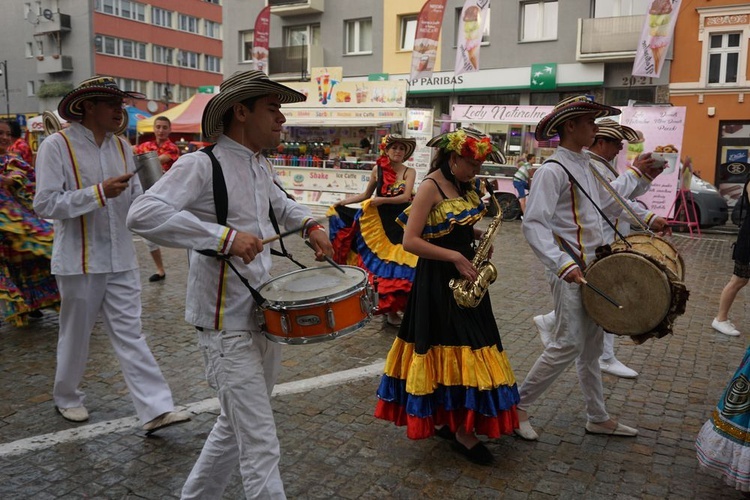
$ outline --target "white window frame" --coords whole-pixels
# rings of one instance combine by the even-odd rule
[[[221,23],[205,19],[204,20],[204,36],[216,39],[221,39],[221,31],[222,33],[221,27],[222,27]]]
[[[200,70],[200,53],[184,50],[180,50],[178,54],[177,65],[184,68]]]
[[[107,55],[120,57],[137,60],[146,61],[148,60],[147,51],[147,44],[140,42],[103,35],[95,35],[101,39],[101,50],[97,50],[96,43],[95,44],[95,49],[96,53]],[[125,46],[131,45],[132,55],[125,55]]]
[[[726,81],[727,73],[727,60],[729,54],[737,54],[738,60],[738,64],[737,68],[738,72],[740,67],[739,60],[742,55],[742,33],[735,31],[729,31],[725,32],[720,32],[712,33],[708,36],[707,51],[706,85],[712,87],[737,86],[737,82],[740,78],[739,74],[736,75],[736,81],[730,82]],[[710,63],[712,55],[720,55],[720,80],[717,82],[709,82],[710,74]],[[735,34],[739,40],[738,46],[728,47],[729,37]],[[711,48],[711,40],[715,37],[721,37],[722,47]]]
[[[179,98],[182,103],[187,100],[198,92],[198,89],[194,87],[189,87],[181,85],[179,89]]]
[[[32,97],[36,95],[35,81],[31,80],[30,80],[28,81],[27,82],[27,97]]]
[[[349,20],[345,20],[344,33],[344,55],[363,55],[372,54],[372,17],[368,18],[364,18]],[[370,44],[369,50],[363,50],[360,46],[360,39],[362,34],[363,24],[361,23],[369,22]],[[353,27],[354,49],[349,51],[350,44],[349,35],[351,25]]]
[[[482,35],[481,46],[486,46],[490,45],[490,37],[491,15],[491,9],[489,6],[487,9],[487,19],[484,30]],[[461,17],[462,7],[458,7],[456,10],[454,37],[454,47],[458,47],[458,40]]]
[[[151,21],[153,25],[168,28],[173,28],[173,11],[157,7],[152,7],[151,14]]]
[[[152,61],[156,63],[167,65],[174,65],[174,49],[172,48],[154,44],[152,47]]]
[[[35,56],[34,50],[34,46],[33,42],[26,42],[25,45],[25,57],[27,58],[31,58]]]
[[[750,32],[750,24],[740,25],[712,26],[706,25],[706,19],[717,17],[750,15],[750,6],[742,5],[713,8],[700,8],[696,9],[699,13],[698,39],[702,43],[701,56],[701,70],[698,85],[707,88],[746,87],[750,82],[746,77],[747,71]],[[708,84],[708,76],[710,41],[711,36],[725,33],[740,33],[740,51],[737,82],[726,84]],[[670,84],[670,88],[681,89],[687,85],[684,84]]]
[[[105,14],[141,22],[146,22],[146,5],[132,0],[96,0],[95,7],[95,11]],[[128,13],[127,15],[123,15],[123,6],[126,6]],[[107,11],[107,7],[112,10],[109,12]]]
[[[204,70],[210,72],[221,73],[221,57],[205,54],[204,57]]]
[[[174,85],[170,83],[158,82],[153,82],[153,94],[152,98],[156,100],[163,101],[176,102],[172,99],[174,95]],[[168,97],[165,93],[166,89],[169,93]]]
[[[248,30],[244,31],[239,31],[239,39],[240,45],[239,50],[240,56],[239,61],[246,63],[252,62],[252,49],[254,45],[254,30]],[[247,46],[248,42],[250,44],[249,51]]]
[[[309,24],[307,25],[289,26],[284,28],[284,46],[288,47],[293,46],[311,46],[319,42],[320,32],[320,24]],[[304,31],[305,43],[301,44],[297,43],[293,44],[292,34],[301,32]]]
[[[617,17],[621,17],[641,15],[647,14],[650,5],[653,0],[592,0],[593,18]],[[612,14],[608,14],[600,15],[601,5],[603,2],[611,5]],[[597,9],[597,4],[600,4],[600,9]]]
[[[146,94],[147,82],[139,80],[130,79],[124,78],[115,78],[116,81],[119,88],[125,91],[131,91],[138,92]]]
[[[413,49],[418,21],[418,14],[410,14],[408,15],[399,16],[399,30],[398,47],[397,51],[412,51]]]
[[[533,42],[557,40],[558,36],[559,13],[560,3],[558,0],[536,0],[532,1],[525,1],[520,4],[521,11],[519,19],[520,19],[519,37],[521,42]],[[537,18],[535,33],[529,37],[525,31],[526,6],[537,5],[541,8],[539,17]],[[555,26],[554,34],[551,35],[546,33],[544,28],[545,24],[544,9],[544,4],[556,4],[557,8],[557,12],[554,26]]]
[[[199,18],[185,14],[179,13],[178,16],[178,30],[183,31],[190,33],[199,34]]]

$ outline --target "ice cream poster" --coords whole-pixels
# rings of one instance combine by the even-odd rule
[[[679,188],[681,162],[680,162],[686,111],[686,107],[664,106],[655,107],[623,107],[619,122],[636,130],[642,140],[630,142],[622,150],[616,160],[617,169],[622,172],[630,167],[638,156],[645,153],[659,153],[667,162],[661,174],[654,179],[648,192],[638,198],[640,202],[659,216],[668,218],[672,216]]]
[[[681,0],[652,0],[647,13],[639,42],[637,47],[632,74],[636,76],[653,77],[659,77],[664,64],[665,58],[671,43],[674,29],[680,8]]]
[[[458,39],[455,66],[455,76],[468,72],[474,72],[479,70],[479,59],[481,42],[488,18],[490,0],[466,0],[461,13],[460,19],[458,22]]]
[[[268,62],[269,47],[270,27],[270,6],[266,6],[261,11],[256,19],[254,27],[254,35],[252,53],[254,68],[267,74],[269,73]]]
[[[414,80],[418,78],[428,78],[432,75],[437,55],[438,44],[442,25],[446,2],[448,0],[427,0],[421,10],[418,19],[412,56],[412,62],[410,76],[410,80]]]

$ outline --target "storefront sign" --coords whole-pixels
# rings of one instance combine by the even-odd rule
[[[405,81],[343,81],[336,79],[331,74],[325,73],[308,82],[294,82],[287,85],[307,96],[306,101],[283,105],[285,115],[288,108],[344,108],[379,107],[396,108],[405,106],[407,85]]]
[[[426,175],[429,170],[433,149],[426,145],[429,140],[433,135],[433,109],[407,109],[406,129],[405,136],[416,139],[416,149],[410,160],[406,162],[407,166],[415,168],[417,172],[417,179],[420,180]]]
[[[349,195],[364,192],[368,184],[371,174],[371,170],[342,170],[330,168],[296,167],[281,167],[274,167],[274,171],[283,188],[296,197],[297,201],[305,204],[329,206]]]
[[[530,81],[530,88],[533,90],[554,90],[557,86],[556,80],[557,70],[557,63],[546,63],[542,64],[531,64]]]
[[[352,126],[358,125],[358,119],[370,123],[379,120],[384,123],[404,120],[405,109],[380,109],[376,108],[346,109],[319,109],[315,108],[305,109],[297,109],[283,107],[283,112],[288,122],[304,119],[315,119],[338,122],[342,120],[350,120]]]
[[[535,125],[546,115],[552,111],[553,106],[512,106],[490,105],[454,105],[451,114],[451,120],[458,122],[506,123],[507,124],[528,124]]]
[[[686,110],[686,107],[663,107],[624,107],[620,116],[620,123],[641,131],[645,139],[641,145],[635,144],[630,144],[622,150],[617,158],[617,168],[622,171],[628,168],[641,153],[652,152],[658,152],[663,153],[667,162],[667,167],[652,183],[650,191],[637,199],[659,216],[671,219],[673,215],[680,184],[680,178],[682,165],[680,161]]]

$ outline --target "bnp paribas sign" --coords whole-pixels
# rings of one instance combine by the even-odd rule
[[[557,63],[544,63],[542,64],[531,64],[530,81],[530,90],[552,90],[556,89],[556,77]]]

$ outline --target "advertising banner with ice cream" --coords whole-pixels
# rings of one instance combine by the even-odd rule
[[[433,135],[433,115],[434,111],[431,109],[407,109],[406,129],[405,136],[416,140],[416,148],[411,158],[406,162],[407,166],[415,168],[417,172],[417,180],[420,181],[428,173],[433,152],[433,148],[427,147],[427,143]]]
[[[427,0],[423,6],[418,17],[417,26],[415,36],[410,77],[412,81],[418,78],[429,78],[432,74],[435,63],[445,7],[447,0]]]
[[[664,65],[664,61],[672,39],[674,29],[680,9],[681,0],[653,0],[649,7],[636,51],[632,75],[658,78]]]
[[[640,154],[652,152],[652,156],[657,156],[666,161],[664,170],[652,183],[650,191],[637,199],[658,215],[670,219],[673,214],[675,201],[680,187],[680,153],[685,121],[686,107],[675,107],[659,106],[657,107],[623,107],[620,117],[620,123],[635,129],[644,140],[630,142],[620,153],[616,160],[617,169],[624,172]]]
[[[263,72],[269,74],[268,61],[269,48],[270,26],[270,13],[271,9],[270,5],[263,8],[256,19],[254,27],[253,40],[252,57],[255,69]]]
[[[467,72],[474,72],[479,70],[479,59],[481,42],[486,26],[488,15],[490,0],[466,0],[463,7],[458,25],[458,36],[456,57],[454,73],[456,77]]]

